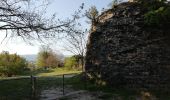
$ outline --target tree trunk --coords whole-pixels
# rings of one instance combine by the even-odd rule
[[[83,73],[85,71],[84,66],[84,57],[81,57],[81,61],[82,71]]]

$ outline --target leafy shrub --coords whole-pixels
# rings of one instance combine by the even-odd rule
[[[163,26],[170,23],[170,7],[160,7],[159,9],[150,11],[149,12],[145,14],[145,24],[153,26],[153,25],[156,26]]]
[[[69,69],[73,69],[78,66],[76,59],[73,55],[72,57],[69,57],[65,58],[64,65],[65,68]]]
[[[0,76],[10,76],[14,75],[21,74],[27,66],[27,63],[25,59],[16,54],[9,54],[8,52],[4,52],[0,54]]]
[[[73,55],[75,56],[65,58],[64,65],[65,68],[70,69],[82,70],[82,65],[81,56],[77,55]]]
[[[165,25],[170,23],[170,6],[167,2],[166,4],[167,0],[148,0],[150,1],[146,0],[137,0],[137,2],[141,3],[141,4],[143,8],[144,10],[145,8],[144,20],[145,18],[145,25],[152,26],[165,26]]]
[[[62,59],[61,61],[62,58],[50,48],[47,46],[48,47],[44,46],[43,46],[38,54],[37,61],[36,60],[36,64],[40,69],[42,67],[46,69],[49,68],[53,68],[60,67],[62,64]]]

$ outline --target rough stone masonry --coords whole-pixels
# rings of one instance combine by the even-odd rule
[[[169,78],[170,80],[170,45],[169,41],[170,39],[168,34],[170,34],[170,28],[163,28],[149,27],[145,26],[144,21],[144,11],[138,3],[132,2],[120,3],[116,8],[108,10],[103,13],[98,17],[99,21],[95,25],[93,29],[90,34],[88,43],[87,48],[85,68],[88,73],[89,77],[94,80],[99,84],[104,83],[114,86],[140,87],[150,88],[159,87],[166,87],[170,83]]]

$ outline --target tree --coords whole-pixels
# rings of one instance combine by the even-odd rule
[[[47,46],[43,46],[38,54],[37,61],[37,66],[40,67],[51,68],[60,67],[58,66],[62,63],[57,54],[52,51],[52,49]]]
[[[59,67],[61,62],[58,58],[56,54],[54,52],[50,52],[48,58],[46,60],[46,64],[47,66],[52,68]]]
[[[10,54],[7,52],[2,52],[0,55],[0,76],[10,76],[14,75],[21,74],[27,66],[27,63],[25,59],[16,54]]]
[[[91,31],[92,31],[96,30],[96,26],[95,28],[96,24],[97,26],[99,13],[95,6],[92,6],[91,9],[90,7],[88,11],[86,11],[85,15],[91,22]]]
[[[113,9],[121,2],[123,1],[121,0],[112,0],[112,2],[108,5],[111,6],[112,10]]]
[[[78,69],[78,67],[79,67],[75,57],[73,56],[71,57],[66,57],[64,61],[64,67],[68,68],[69,69]]]
[[[31,3],[29,2],[35,3],[39,3],[38,1],[30,0],[1,0],[0,5],[0,29],[1,31],[4,30],[6,31],[6,35],[4,39],[9,36],[10,37],[20,36],[21,37],[25,40],[28,39],[40,39],[49,37],[53,37],[57,34],[55,33],[60,33],[65,31],[69,31],[69,27],[71,27],[71,23],[76,19],[75,17],[71,20],[72,19],[65,20],[67,21],[62,21],[58,19],[57,20],[54,14],[51,18],[47,18],[45,15],[46,11],[45,10],[46,6],[45,8],[40,8],[49,4],[43,4],[39,7],[32,7]],[[42,0],[44,1],[46,0]]]
[[[68,33],[65,39],[64,40],[64,49],[70,52],[74,55],[75,55],[75,56],[77,63],[81,63],[77,65],[81,65],[82,69],[83,72],[84,70],[84,60],[86,51],[86,47],[88,34],[88,30],[83,28],[79,22],[76,23],[75,22],[73,27],[71,27],[71,30],[73,31],[68,32]],[[90,9],[81,15],[79,14],[81,13],[76,14],[74,15],[79,16],[79,19],[86,17],[86,18],[90,19],[92,26],[92,27],[96,25],[98,18],[97,20],[98,16],[98,12],[95,6],[92,6]],[[80,13],[81,12],[82,9],[80,9]],[[94,28],[90,29],[93,30],[93,29]],[[81,17],[82,16],[84,17]]]
[[[99,14],[99,13],[95,6],[91,6],[93,7],[89,8],[88,12],[87,10],[85,14],[87,18],[93,20],[91,21],[95,21],[97,18]]]
[[[64,41],[65,42],[64,49],[70,52],[74,55],[77,55],[78,60],[77,61],[78,64],[80,62],[81,63],[82,71],[84,70],[84,59],[86,50],[87,36],[87,34],[88,36],[87,31],[77,30],[77,31],[70,33],[69,33],[67,37]]]

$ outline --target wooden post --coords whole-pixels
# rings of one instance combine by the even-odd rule
[[[36,94],[36,77],[35,77],[31,75],[31,86],[32,98],[35,98]]]
[[[64,91],[65,93],[64,88],[64,73],[63,76],[63,95],[65,94]]]
[[[87,76],[85,75],[87,75],[85,70],[84,74],[85,82],[85,89],[87,89]]]
[[[32,88],[35,93],[36,87],[35,88],[36,85],[36,77],[33,77],[32,81],[33,80]]]
[[[32,80],[33,82],[32,78],[33,80],[32,76],[33,78],[32,74],[30,77],[31,85],[31,87],[33,83]]]

